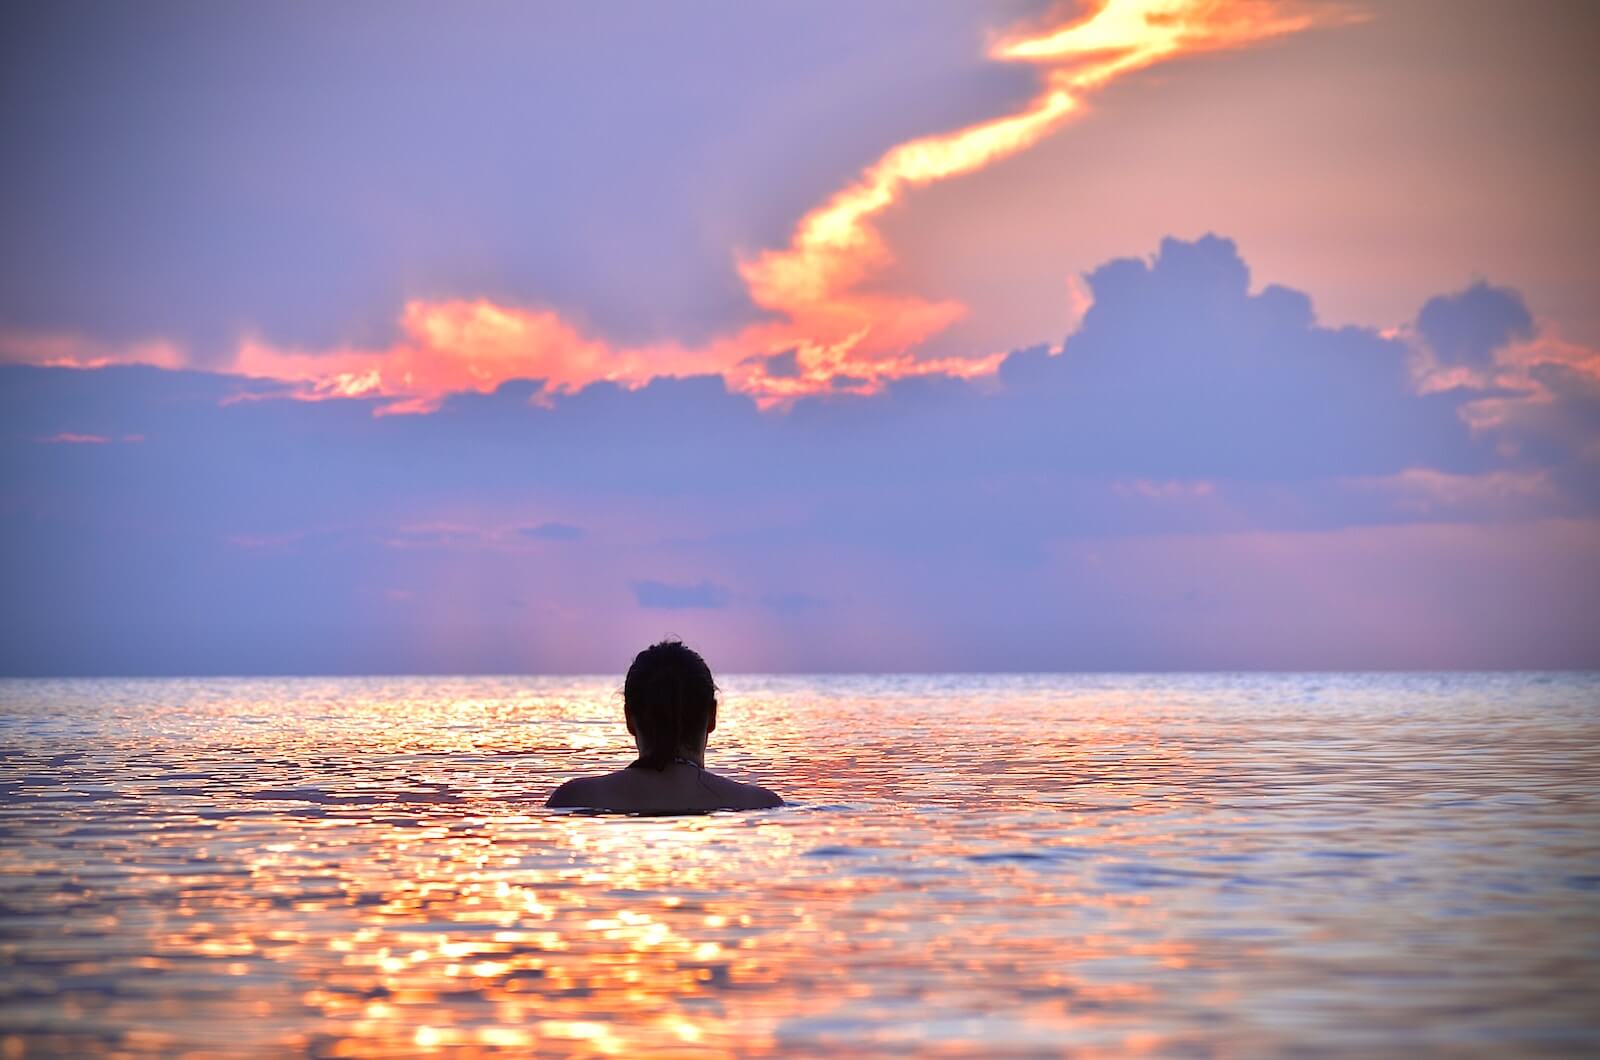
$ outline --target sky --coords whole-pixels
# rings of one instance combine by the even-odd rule
[[[1593,668],[1600,665],[1600,218],[1594,205],[1600,17],[1584,2],[1223,0],[676,2],[10,5],[0,21],[0,674],[616,672],[648,641],[681,635],[721,671]]]

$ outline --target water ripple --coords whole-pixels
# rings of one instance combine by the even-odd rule
[[[658,819],[548,812],[541,802],[559,780],[627,760],[614,679],[459,679],[7,681],[0,697],[0,1055],[231,1054],[391,1055],[433,1051],[587,1054],[905,1052],[1116,1055],[1309,1052],[1591,1053],[1600,1046],[1591,1000],[1600,972],[1600,679],[1574,675],[1018,676],[730,678],[711,765],[784,792],[793,805],[776,811]]]

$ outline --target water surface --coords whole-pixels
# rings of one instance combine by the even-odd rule
[[[685,818],[592,817],[541,809],[559,780],[627,762],[616,679],[439,678],[0,681],[0,1055],[289,1054],[818,1052],[1049,1055],[1356,1053],[1475,1055],[1591,1054],[1600,1047],[1595,984],[1600,981],[1600,677],[1575,675],[731,677],[708,765],[789,796],[784,810]]]

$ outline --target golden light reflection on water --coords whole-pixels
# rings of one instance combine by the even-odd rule
[[[333,1056],[555,1053],[602,1056],[925,1051],[962,1054],[1274,1051],[1310,1043],[1347,1052],[1403,1041],[1455,1051],[1585,1047],[1600,1039],[1588,1008],[1600,939],[1595,868],[1600,680],[1570,677],[1296,677],[732,679],[711,765],[780,789],[796,804],[778,811],[671,819],[552,814],[539,804],[559,779],[626,761],[613,681],[475,680],[3,683],[0,1055],[305,1053]]]

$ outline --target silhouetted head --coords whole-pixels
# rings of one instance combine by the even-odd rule
[[[697,757],[703,753],[705,737],[716,727],[716,687],[711,672],[701,656],[677,640],[664,640],[638,653],[627,674],[623,691],[625,714],[629,732],[635,735],[641,756],[633,765],[662,770],[676,757]]]

